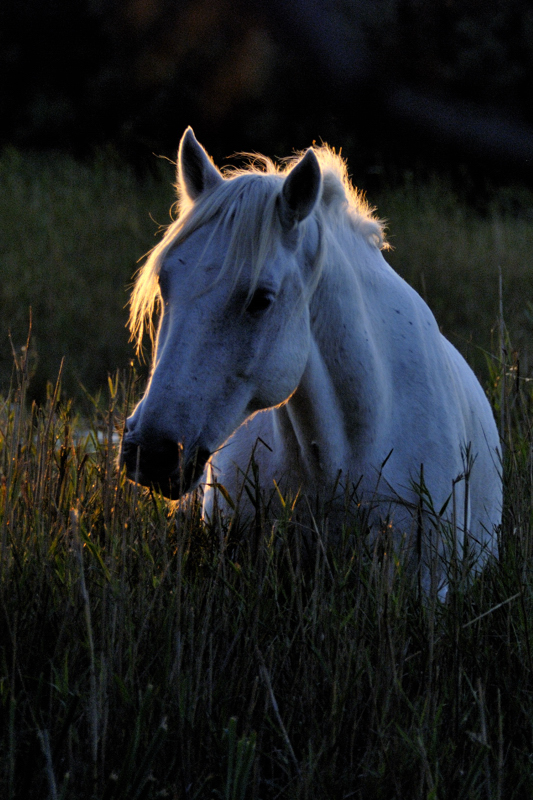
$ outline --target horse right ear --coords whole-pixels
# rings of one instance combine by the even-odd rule
[[[188,127],[181,140],[178,153],[177,172],[177,178],[178,188],[181,195],[186,195],[191,201],[195,201],[202,193],[219,185],[224,180],[202,146],[198,143],[191,127]]]
[[[319,199],[322,186],[322,177],[319,163],[314,151],[310,148],[305,155],[291,170],[285,180],[278,201],[278,210],[282,227],[286,230],[290,230],[309,215],[314,209]]]

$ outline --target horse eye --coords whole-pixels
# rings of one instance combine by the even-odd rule
[[[274,299],[274,295],[270,289],[258,288],[253,294],[246,308],[247,313],[252,314],[258,314],[266,311],[271,305]]]

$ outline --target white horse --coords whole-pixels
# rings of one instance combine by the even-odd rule
[[[386,524],[404,537],[413,534],[413,549],[422,519],[430,529],[453,528],[454,545],[468,542],[480,565],[497,549],[496,529],[501,520],[502,498],[499,439],[490,405],[476,377],[456,349],[442,336],[427,303],[391,269],[382,256],[383,228],[349,182],[344,162],[327,147],[311,149],[281,169],[261,157],[260,165],[222,176],[188,128],[181,141],[178,158],[179,215],[140,272],[132,295],[131,327],[139,342],[158,302],[161,313],[151,377],[144,396],[126,423],[121,457],[130,478],[175,500],[204,481],[204,513],[212,511],[217,482],[225,487],[219,494],[237,498],[253,454],[261,487],[266,492],[307,496],[306,508],[343,507],[348,489],[367,510],[370,528]],[[449,560],[450,548],[439,544],[438,552]],[[427,557],[423,581],[428,583]]]

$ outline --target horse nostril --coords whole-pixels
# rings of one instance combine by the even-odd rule
[[[124,427],[123,431],[124,437],[132,436],[135,432],[136,425],[133,417],[131,416],[124,420]]]

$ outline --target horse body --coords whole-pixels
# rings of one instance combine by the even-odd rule
[[[459,529],[470,528],[470,518],[476,520],[475,538],[493,544],[493,530],[501,512],[501,491],[499,487],[498,438],[490,406],[474,374],[455,348],[443,337],[425,302],[388,266],[377,249],[360,240],[356,245],[355,260],[366,253],[371,271],[367,279],[345,284],[335,311],[320,296],[329,293],[328,276],[334,273],[336,282],[340,272],[333,270],[324,275],[311,304],[312,334],[306,367],[296,390],[284,404],[249,418],[211,459],[208,487],[218,480],[235,497],[249,466],[252,447],[263,485],[273,487],[273,481],[294,497],[300,490],[312,500],[329,501],[335,486],[342,496],[347,481],[356,486],[358,499],[375,505],[379,499],[378,515],[412,530],[420,500],[420,484],[422,479],[437,512],[455,492]],[[466,486],[470,491],[469,520],[464,520]],[[212,489],[206,490],[206,506],[213,502]],[[468,448],[475,465],[468,466]]]
[[[481,562],[496,549],[495,529],[501,519],[501,487],[498,435],[490,407],[478,381],[462,357],[441,334],[427,304],[388,266],[379,249],[380,225],[352,198],[333,154],[308,152],[287,174],[246,174],[224,181],[188,129],[180,146],[179,171],[184,216],[142,272],[134,297],[134,322],[152,309],[147,297],[160,293],[162,312],[152,375],[144,397],[127,423],[122,456],[131,477],[176,498],[199,483],[205,470],[205,514],[212,513],[217,482],[236,498],[253,455],[265,491],[306,495],[313,509],[342,503],[348,488],[354,486],[358,501],[368,506],[370,524],[388,523],[404,535],[418,530],[421,506],[426,516],[453,520],[459,542],[466,531]]]

